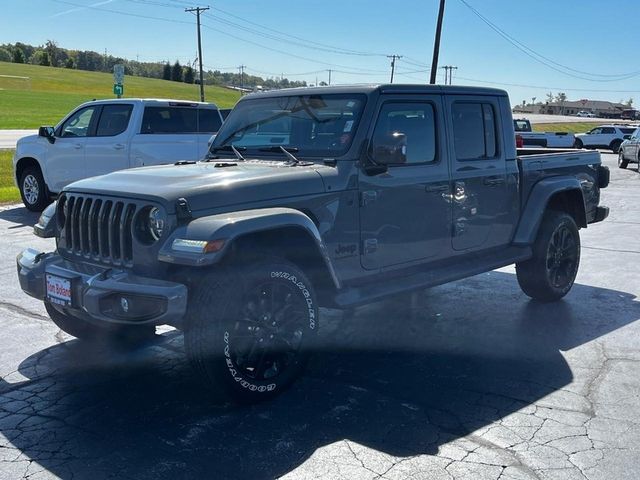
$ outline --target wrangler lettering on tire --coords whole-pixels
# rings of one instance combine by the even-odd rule
[[[255,265],[230,265],[205,274],[193,291],[185,325],[185,344],[189,359],[208,385],[225,396],[241,402],[256,402],[278,394],[292,383],[304,369],[312,342],[317,330],[318,310],[313,289],[306,275],[296,266],[283,259],[274,257]]]

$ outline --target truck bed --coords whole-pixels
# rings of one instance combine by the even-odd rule
[[[599,152],[581,149],[517,148],[517,160],[521,178],[521,206],[525,205],[534,186],[540,181],[554,177],[566,176],[576,178],[580,181],[585,199],[585,204],[587,215],[598,205],[599,197],[600,170],[601,160]]]

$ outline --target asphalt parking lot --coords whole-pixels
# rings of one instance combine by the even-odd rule
[[[243,408],[213,405],[184,359],[182,337],[175,331],[163,330],[146,346],[130,352],[110,345],[85,345],[58,330],[47,318],[42,304],[21,293],[15,274],[15,255],[26,246],[52,250],[54,242],[33,237],[30,227],[38,218],[19,206],[0,207],[0,408],[0,479],[170,479],[185,478],[390,479],[637,479],[640,468],[640,279],[640,175],[634,170],[619,170],[613,154],[602,155],[612,171],[612,184],[603,194],[603,203],[612,209],[608,220],[582,231],[582,263],[575,288],[563,301],[548,306],[529,301],[519,290],[512,266],[416,294],[366,306],[343,317],[335,312],[323,312],[320,349],[302,380],[274,402]]]

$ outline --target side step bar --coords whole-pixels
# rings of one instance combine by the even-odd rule
[[[418,272],[412,275],[383,280],[366,285],[349,287],[338,292],[334,298],[334,305],[339,308],[349,308],[381,300],[385,297],[403,292],[436,286],[503,267],[511,264],[529,259],[532,254],[531,247],[516,247],[512,246],[492,253],[480,252],[458,257],[454,267],[449,260],[440,265],[425,266],[425,271]]]

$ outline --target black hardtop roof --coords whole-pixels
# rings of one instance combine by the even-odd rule
[[[291,88],[258,92],[247,95],[240,100],[279,96],[326,94],[355,94],[359,93],[370,94],[376,91],[387,94],[397,93],[414,94],[445,94],[478,95],[509,96],[505,90],[486,87],[443,85],[417,84],[367,84],[363,85],[344,85],[313,87],[305,87]]]

